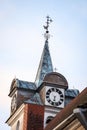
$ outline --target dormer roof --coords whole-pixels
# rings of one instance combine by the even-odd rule
[[[42,100],[41,102],[41,98],[39,94],[40,93],[35,93],[35,95],[29,99],[25,101],[25,103],[34,104],[43,105]]]
[[[9,96],[10,96],[12,92],[16,89],[23,89],[32,90],[36,90],[37,89],[35,83],[26,81],[23,81],[15,78],[15,80],[14,78],[11,84]]]
[[[52,73],[48,73],[44,78],[43,82],[45,82],[55,84],[59,86],[59,85],[62,86],[63,86],[63,88],[67,89],[68,87],[68,83],[66,79],[62,74],[55,72],[50,72]]]

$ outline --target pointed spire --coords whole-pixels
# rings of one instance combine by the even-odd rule
[[[43,81],[44,78],[47,73],[53,72],[53,68],[50,54],[48,43],[48,42],[46,39],[44,47],[41,58],[40,62],[37,73],[35,81],[36,86],[39,87]]]
[[[53,72],[53,68],[51,58],[48,44],[48,40],[50,35],[48,30],[49,26],[49,25],[52,21],[50,17],[49,16],[45,17],[47,18],[46,25],[45,27],[44,25],[44,29],[46,29],[46,31],[44,35],[45,39],[45,43],[42,54],[38,69],[35,81],[36,86],[39,87],[43,81],[44,78],[46,74],[51,73],[49,72]]]

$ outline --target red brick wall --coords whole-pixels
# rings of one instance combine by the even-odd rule
[[[28,117],[28,105],[25,105],[24,109],[24,113],[23,124],[23,130],[27,130]]]
[[[44,106],[30,104],[26,104],[24,110],[24,117],[23,126],[23,130],[43,130],[44,120]]]

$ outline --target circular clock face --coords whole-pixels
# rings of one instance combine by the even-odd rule
[[[13,112],[16,108],[16,96],[17,95],[13,96],[11,103],[11,112]]]
[[[49,103],[54,106],[58,106],[62,104],[64,99],[64,98],[63,94],[61,90],[57,88],[52,88],[48,89],[48,91],[46,93],[46,98]]]

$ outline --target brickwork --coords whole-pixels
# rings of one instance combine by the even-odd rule
[[[29,113],[28,108],[28,104],[26,104],[24,109],[24,113],[23,126],[23,130],[29,130],[27,129],[28,117],[28,111]]]
[[[44,118],[44,107],[39,105],[26,104],[24,110],[24,117],[23,126],[23,130],[43,130]]]

